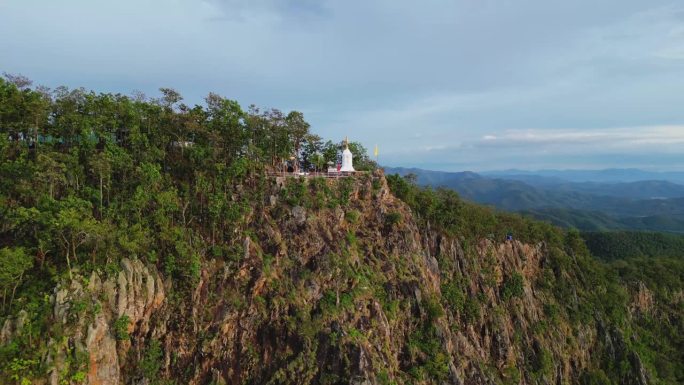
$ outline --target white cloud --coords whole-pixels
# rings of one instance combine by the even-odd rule
[[[550,146],[565,146],[572,148],[579,145],[584,146],[588,145],[608,149],[620,148],[645,149],[651,146],[662,146],[661,149],[678,147],[684,143],[684,125],[674,125],[672,126],[652,126],[581,130],[562,129],[558,130],[548,129],[508,130],[494,134],[485,135],[477,145],[508,147],[545,145]]]

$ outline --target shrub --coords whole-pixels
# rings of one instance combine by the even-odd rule
[[[402,220],[402,216],[400,213],[392,211],[392,212],[387,213],[385,216],[385,221],[386,225],[391,226],[392,226],[398,223]]]
[[[580,385],[610,385],[613,383],[602,370],[598,369],[599,370],[584,372],[580,378]]]
[[[465,301],[465,297],[464,293],[459,285],[454,281],[450,282],[442,285],[442,296],[447,302],[453,311],[461,312],[463,309]]]
[[[353,178],[342,178],[338,183],[338,201],[341,206],[346,206],[349,202],[351,195],[353,191],[353,185],[354,181]]]
[[[360,212],[356,210],[349,210],[351,211],[347,211],[345,215],[345,219],[350,223],[354,224],[357,223],[360,216]]]
[[[514,365],[510,365],[512,366],[508,366],[503,370],[504,380],[505,378],[504,384],[509,385],[517,385],[520,383],[521,377],[519,369]]]
[[[123,315],[116,320],[113,325],[114,333],[116,340],[129,340],[130,336],[128,332],[128,328],[131,322],[129,317],[127,315]]]
[[[470,297],[464,301],[463,317],[466,322],[472,322],[479,318],[480,314],[480,306],[477,300]]]
[[[521,274],[517,272],[515,272],[505,280],[502,286],[501,291],[501,296],[504,300],[508,300],[514,297],[520,297],[523,293],[523,278]]]
[[[539,378],[550,374],[553,366],[553,357],[551,353],[543,347],[539,347],[539,349],[535,349],[534,353],[529,357],[528,364],[529,367],[536,377]]]
[[[144,377],[150,380],[155,380],[162,365],[163,354],[160,343],[156,340],[152,340],[149,345],[144,354],[140,362],[140,368]]]
[[[429,320],[433,321],[443,316],[444,315],[444,311],[440,303],[435,296],[429,296],[423,301],[423,305],[427,314]]]
[[[544,311],[544,313],[548,319],[552,321],[555,325],[559,323],[559,309],[557,305],[549,303],[550,304],[545,304],[543,305]]]

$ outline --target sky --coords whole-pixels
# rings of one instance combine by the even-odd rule
[[[380,164],[450,171],[511,169],[571,169],[638,168],[650,170],[684,170],[684,4],[680,1],[639,0],[454,0],[116,0],[0,0],[0,72],[25,75],[38,84],[54,87],[61,85],[128,94],[138,90],[155,97],[160,87],[172,87],[182,93],[187,104],[201,103],[210,91],[249,105],[302,111],[316,134],[338,141],[347,136],[371,149],[378,144]]]

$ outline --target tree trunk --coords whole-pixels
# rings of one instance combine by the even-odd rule
[[[72,280],[73,280],[73,278],[71,268],[70,258],[68,248],[67,249],[66,258],[68,267],[69,279]]]
[[[103,177],[101,173],[100,175],[100,180],[99,178],[100,186],[100,197],[99,195],[100,201],[100,219],[102,219],[103,215]]]
[[[11,308],[14,299],[15,297],[16,290],[20,283],[21,283],[23,276],[24,273],[22,273],[19,278],[15,284],[13,288],[11,297],[9,305]]]
[[[72,253],[71,253],[75,261],[77,261],[76,246],[76,239],[72,240]]]

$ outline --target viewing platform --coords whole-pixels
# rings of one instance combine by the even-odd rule
[[[269,177],[277,177],[300,178],[328,178],[332,179],[339,178],[344,178],[358,176],[367,175],[371,173],[370,171],[355,171],[351,172],[341,171],[315,172],[278,172],[270,171],[265,174]]]

